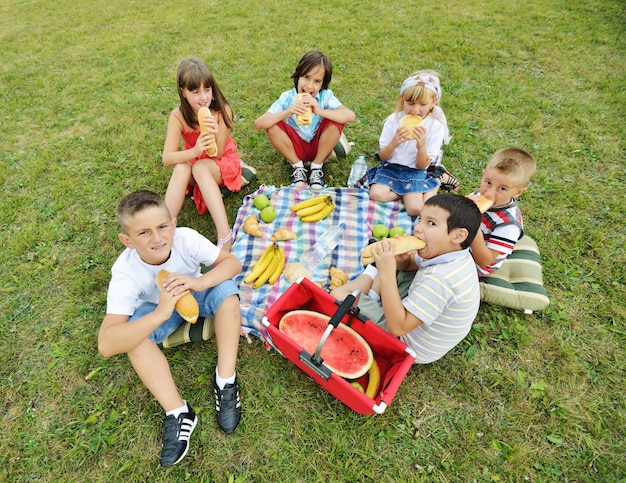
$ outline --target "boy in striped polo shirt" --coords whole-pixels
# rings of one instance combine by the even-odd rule
[[[340,300],[357,289],[360,293],[359,307],[365,316],[405,342],[416,354],[415,363],[427,364],[436,361],[458,344],[469,332],[478,310],[480,302],[478,279],[474,262],[468,248],[479,230],[481,215],[475,203],[466,197],[453,194],[438,194],[427,200],[414,228],[414,235],[426,242],[426,247],[414,253],[395,256],[394,239],[384,239],[372,249],[375,265],[370,265],[354,280],[330,293]]]

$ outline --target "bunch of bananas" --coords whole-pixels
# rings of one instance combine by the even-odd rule
[[[283,270],[285,263],[285,254],[282,248],[276,243],[271,243],[266,249],[254,265],[250,273],[244,278],[244,282],[248,284],[254,282],[253,287],[255,290],[266,283],[274,284],[280,276]]]
[[[291,211],[296,213],[302,222],[316,222],[322,220],[334,210],[335,206],[331,196],[327,194],[314,197],[296,204],[291,207]]]

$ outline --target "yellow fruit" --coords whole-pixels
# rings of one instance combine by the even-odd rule
[[[375,359],[374,359],[372,364],[369,370],[369,378],[366,391],[366,395],[372,399],[377,395],[381,376],[379,367]]]
[[[244,283],[250,283],[258,278],[263,272],[270,264],[274,255],[274,244],[270,244],[266,249],[261,256],[257,261],[253,267],[252,271],[244,278]]]
[[[315,222],[319,221],[323,219],[327,216],[333,211],[335,206],[333,202],[331,202],[320,211],[311,215],[300,218],[301,222]]]
[[[279,262],[273,273],[269,276],[268,283],[273,284],[277,281],[281,274],[285,265],[285,254],[282,248],[279,247],[277,248],[278,252]]]
[[[270,264],[261,274],[256,280],[253,285],[253,288],[256,289],[266,283],[277,268],[280,263],[281,256],[278,252],[278,246],[274,243],[273,245],[274,249],[274,253]]]
[[[299,210],[303,209],[321,202],[327,199],[333,199],[328,195],[319,195],[321,196],[316,196],[295,204],[291,207],[291,211],[296,212]]]
[[[332,201],[328,199],[325,199],[320,202],[308,207],[300,209],[301,210],[296,211],[296,215],[301,218],[307,216],[311,216],[325,208],[327,204]]]

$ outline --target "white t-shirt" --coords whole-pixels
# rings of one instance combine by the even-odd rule
[[[211,266],[219,255],[220,251],[212,242],[191,228],[180,227],[176,228],[173,245],[170,256],[166,262],[161,265],[151,265],[144,262],[134,249],[126,248],[118,258],[111,269],[112,275],[107,294],[107,314],[126,315],[132,316],[139,305],[146,302],[157,304],[160,296],[160,291],[155,280],[156,274],[162,269],[175,273],[197,277],[201,276],[200,265]]]
[[[423,125],[426,130],[426,149],[431,162],[435,162],[439,158],[445,134],[445,130],[443,124],[438,120],[431,116],[427,116],[423,121]],[[396,147],[387,162],[394,164],[402,165],[415,168],[415,162],[417,155],[417,142],[414,140],[409,140]],[[402,111],[390,115],[385,121],[378,145],[381,149],[388,145],[392,140],[399,126],[399,120],[405,116],[404,112]]]

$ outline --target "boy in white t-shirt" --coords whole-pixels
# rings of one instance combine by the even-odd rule
[[[107,298],[107,311],[98,334],[98,350],[106,358],[126,352],[140,379],[164,409],[166,416],[163,426],[162,450],[160,459],[162,467],[169,467],[180,462],[188,452],[189,439],[197,423],[197,418],[191,406],[180,396],[165,355],[157,345],[178,328],[184,321],[175,309],[176,302],[190,292],[198,302],[201,317],[212,317],[217,344],[217,364],[213,386],[215,395],[218,425],[226,433],[232,433],[238,425],[241,414],[239,389],[235,369],[240,334],[241,318],[238,287],[232,279],[243,270],[240,261],[228,252],[219,250],[212,242],[190,228],[178,228],[162,198],[154,192],[142,190],[130,194],[122,199],[117,207],[117,215],[122,231],[118,238],[127,247],[113,265]],[[157,286],[155,277],[162,268],[170,272],[161,287]],[[200,270],[201,265],[210,266],[211,270],[203,274]]]

